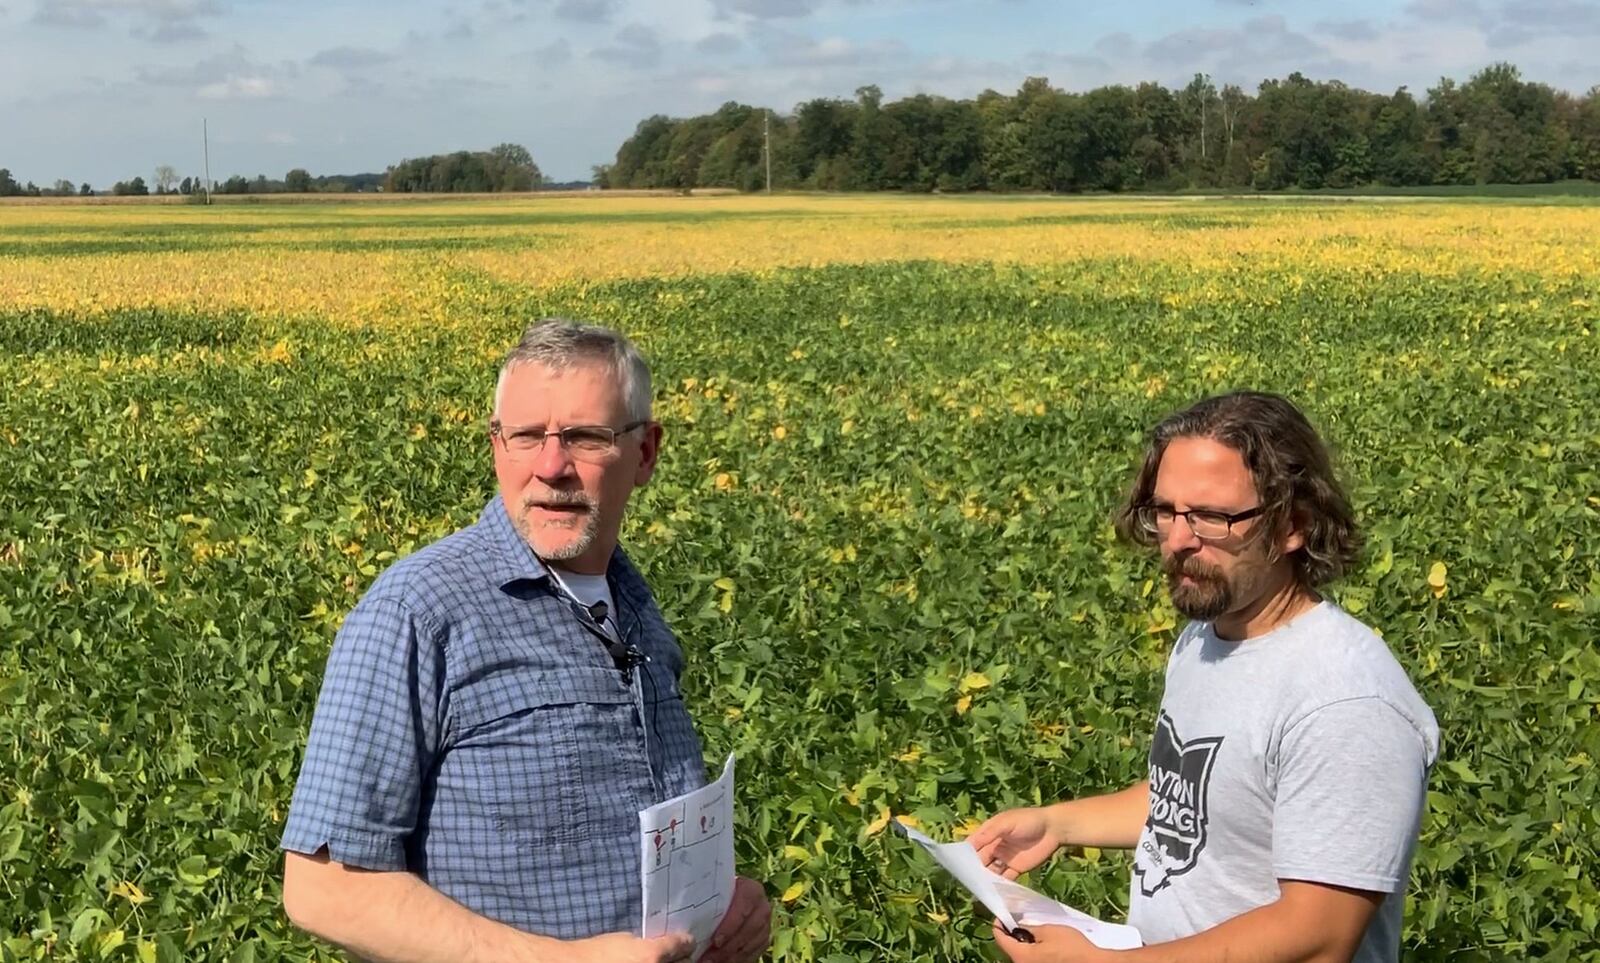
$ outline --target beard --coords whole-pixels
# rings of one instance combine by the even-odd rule
[[[543,494],[525,496],[521,501],[519,510],[513,518],[514,525],[523,539],[540,559],[548,561],[568,561],[581,556],[591,548],[598,533],[600,519],[593,500],[587,493],[580,491],[552,491]],[[580,508],[566,517],[555,519],[534,519],[533,512],[536,508],[559,505]]]
[[[1169,594],[1175,609],[1186,618],[1203,621],[1211,621],[1233,609],[1238,595],[1236,587],[1219,568],[1185,556],[1174,556],[1163,561],[1162,568],[1167,578]],[[1188,576],[1188,582],[1182,581],[1182,576]]]

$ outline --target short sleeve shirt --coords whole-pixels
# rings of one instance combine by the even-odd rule
[[[1386,894],[1353,959],[1359,963],[1390,963],[1398,958],[1403,898],[1425,803],[1428,774],[1437,757],[1439,736],[1436,720],[1381,637],[1327,601],[1264,636],[1237,642],[1219,639],[1210,623],[1191,623],[1181,634],[1167,666],[1166,686],[1149,760],[1150,812],[1134,854],[1129,920],[1151,944],[1201,932],[1280,897],[1279,880],[1310,882]]]
[[[471,910],[526,931],[567,940],[612,932],[637,932],[642,918],[637,811],[705,784],[701,744],[679,693],[682,653],[639,573],[619,548],[608,565],[618,629],[649,661],[625,670],[584,622],[516,531],[497,495],[475,524],[403,559],[380,576],[342,625],[330,655],[282,842],[283,849],[312,855],[325,847],[336,862],[369,869],[409,871]]]

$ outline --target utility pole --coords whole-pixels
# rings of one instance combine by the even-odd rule
[[[770,122],[771,112],[769,108],[764,113],[764,148],[766,183],[766,193],[770,194],[772,190],[770,138]]]
[[[211,179],[209,171],[209,154],[208,131],[208,121],[203,117],[203,139],[205,183],[206,200],[205,203],[209,206],[211,203]]]

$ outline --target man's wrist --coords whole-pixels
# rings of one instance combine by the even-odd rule
[[[517,941],[517,952],[514,958],[521,963],[555,963],[555,961],[572,961],[572,963],[581,963],[589,958],[588,953],[581,945],[582,941],[565,941],[535,934],[518,932]]]
[[[1045,807],[1046,836],[1058,848],[1075,844],[1076,824],[1072,801],[1063,801]]]

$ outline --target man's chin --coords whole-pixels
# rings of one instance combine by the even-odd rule
[[[567,561],[580,556],[590,547],[591,542],[587,539],[575,538],[553,538],[536,536],[530,543],[535,554],[542,559],[550,561]]]
[[[1199,592],[1187,587],[1169,588],[1169,597],[1175,609],[1186,618],[1201,621],[1210,621],[1225,613],[1229,606],[1229,600],[1226,596],[1208,592]]]
[[[565,561],[582,555],[594,543],[589,516],[577,515],[569,519],[535,519],[524,513],[517,527],[524,540],[541,559],[553,561]]]

